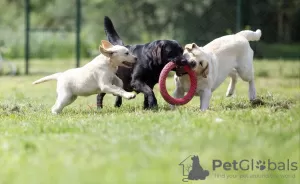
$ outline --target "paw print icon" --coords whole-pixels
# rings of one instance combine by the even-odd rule
[[[256,168],[262,171],[265,170],[266,166],[265,165],[265,161],[258,160],[256,163]]]

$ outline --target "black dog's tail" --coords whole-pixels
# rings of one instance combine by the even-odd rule
[[[121,39],[116,31],[110,18],[106,16],[104,18],[104,29],[107,36],[109,42],[110,42],[114,45],[124,45],[123,41]]]

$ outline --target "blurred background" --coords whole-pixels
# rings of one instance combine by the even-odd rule
[[[262,29],[263,35],[260,42],[251,43],[255,52],[255,58],[272,59],[281,59],[296,60],[300,58],[300,0],[294,0],[169,0],[63,0],[0,0],[0,49],[2,57],[8,60],[24,61],[26,41],[26,22],[28,26],[29,53],[28,58],[33,59],[45,59],[49,62],[53,59],[71,59],[75,67],[76,53],[79,49],[81,54],[76,57],[89,59],[98,53],[97,49],[101,40],[106,38],[103,27],[103,19],[105,15],[110,17],[125,44],[144,43],[159,39],[176,39],[183,45],[192,42],[203,45],[215,38],[244,29]],[[80,36],[80,47],[76,47],[76,31]]]

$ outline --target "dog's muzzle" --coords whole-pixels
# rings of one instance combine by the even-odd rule
[[[180,57],[182,58],[176,59],[174,60],[176,65],[179,66],[184,66],[188,64],[188,60],[184,57]]]
[[[123,61],[122,64],[125,65],[125,66],[130,68],[133,67],[134,63],[129,62],[125,61]]]
[[[176,67],[174,70],[175,70],[177,76],[182,76],[187,74],[188,73],[184,70],[184,66],[189,64],[188,63],[188,62],[186,58],[184,57],[179,57],[181,58],[176,58],[174,61],[177,66]]]
[[[177,76],[182,76],[188,74],[184,69],[184,66],[178,66],[175,68],[175,72]]]

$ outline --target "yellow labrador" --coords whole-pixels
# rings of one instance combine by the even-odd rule
[[[123,90],[123,83],[121,79],[116,76],[116,71],[118,66],[131,67],[133,66],[137,59],[136,57],[132,55],[126,47],[117,45],[113,45],[109,42],[104,40],[102,42],[102,46],[99,46],[100,54],[90,62],[80,68],[70,69],[64,72],[60,73],[56,73],[42,78],[32,83],[37,84],[47,81],[52,80],[57,80],[57,98],[55,104],[52,108],[52,113],[57,114],[61,112],[65,106],[69,105],[76,100],[77,96],[88,96],[94,94],[98,94],[101,92],[121,96],[127,99],[135,98],[135,94],[127,92]]]
[[[259,41],[262,33],[260,29],[253,31],[245,30],[235,34],[221,37],[214,40],[203,47],[199,47],[194,43],[185,45],[184,55],[192,69],[197,73],[198,79],[197,93],[200,97],[200,109],[204,111],[208,108],[212,93],[226,78],[228,75],[232,78],[228,88],[226,95],[231,96],[234,92],[238,74],[244,81],[249,82],[249,98],[252,102],[256,97],[256,91],[254,83],[253,53],[253,52],[248,41]],[[176,89],[173,95],[177,98],[182,97],[189,89],[190,83],[189,78],[187,75],[179,77],[175,75],[174,77],[176,85]]]

